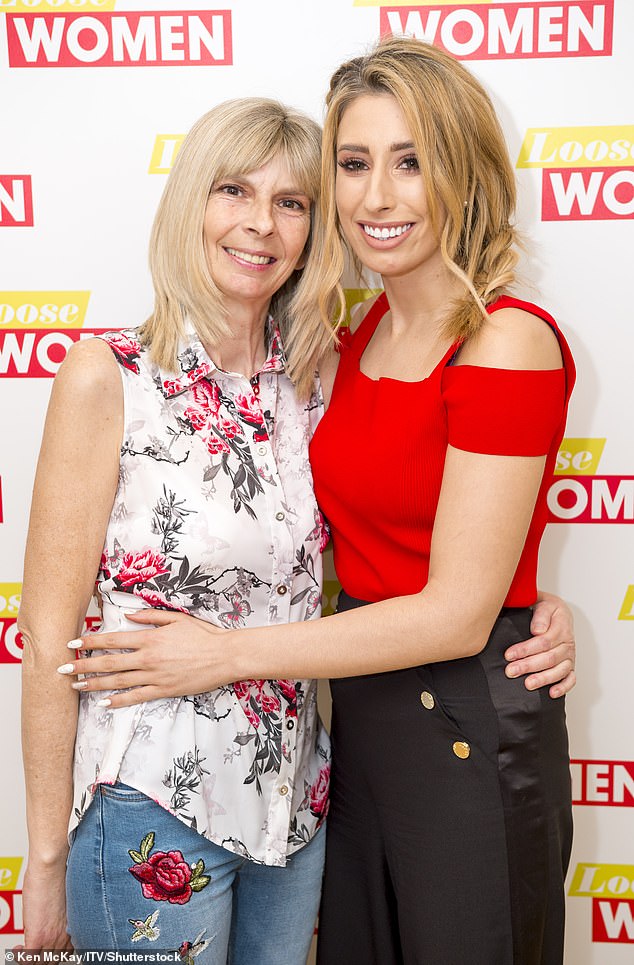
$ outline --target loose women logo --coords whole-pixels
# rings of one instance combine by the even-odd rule
[[[554,478],[547,495],[548,521],[555,523],[575,522],[580,523],[634,523],[634,477],[606,476],[595,476],[606,439],[564,438],[558,454]]]
[[[59,326],[66,328],[80,328],[84,323],[90,292],[86,291],[46,291],[32,292],[13,291],[9,292],[0,292],[0,328],[19,325],[29,329],[53,329]]]
[[[634,762],[626,761],[571,760],[572,796],[574,805],[599,806],[634,807]]]
[[[634,865],[615,865],[582,863],[577,866],[569,891],[569,896],[592,897],[592,942],[634,943]]]
[[[619,126],[552,128],[534,128],[527,130],[517,163],[517,168],[542,168],[542,221],[571,220],[609,220],[634,218],[634,125]]]
[[[168,174],[184,139],[184,134],[175,135],[159,134],[156,137],[148,171],[151,174]]]
[[[96,10],[105,11],[114,10],[116,0],[0,0],[0,13],[5,12],[17,13],[47,12],[53,11],[58,12],[77,12],[78,8],[91,11]]]
[[[24,930],[22,908],[22,891],[16,890],[23,861],[23,857],[0,857],[0,934],[21,934]]]
[[[72,344],[77,341],[89,338],[101,331],[94,329],[71,329],[44,331],[40,330],[29,331],[13,329],[0,331],[0,378],[45,378],[54,376],[58,370]]]
[[[33,226],[33,209],[31,177],[27,175],[0,175],[0,227]]]
[[[435,44],[460,59],[489,59],[597,56],[607,56],[612,54],[613,0],[586,0],[582,2],[567,0],[558,3],[529,0],[529,2],[483,3],[456,3],[409,5],[398,3],[390,5],[368,2],[361,5],[380,5],[380,35],[405,34]]]
[[[102,67],[212,65],[232,64],[231,11],[182,11],[77,14],[7,15],[7,35],[9,66],[14,68],[35,67]]]

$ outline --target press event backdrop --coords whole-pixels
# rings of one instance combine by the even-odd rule
[[[564,327],[578,363],[579,381],[549,498],[551,520],[542,547],[540,584],[565,596],[575,608],[580,681],[569,702],[576,836],[569,878],[567,958],[569,965],[619,965],[634,960],[634,750],[631,706],[634,675],[634,565],[632,551],[634,441],[632,435],[634,132],[631,97],[634,56],[634,3],[630,0],[407,3],[371,0],[221,0],[217,9],[200,0],[0,0],[0,428],[0,735],[0,946],[21,940],[21,887],[27,850],[19,727],[21,642],[15,626],[32,481],[51,380],[70,345],[97,330],[138,325],[151,309],[151,292],[146,257],[149,228],[167,174],[183,136],[199,115],[226,98],[257,94],[281,98],[319,118],[332,69],[386,33],[409,33],[437,44],[463,60],[490,89],[503,122],[519,184],[519,221],[528,238],[523,294],[546,305]],[[351,304],[368,294],[357,287],[348,292]]]

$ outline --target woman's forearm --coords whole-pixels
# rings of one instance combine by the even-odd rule
[[[55,673],[55,665],[64,646],[40,646],[23,630],[24,651],[23,668],[22,742],[26,789],[30,862],[43,868],[64,866],[68,849],[67,840],[68,823],[72,805],[72,767],[77,715],[77,695],[66,688]]]

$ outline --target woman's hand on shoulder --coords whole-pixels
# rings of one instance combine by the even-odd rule
[[[456,364],[463,364],[510,369],[558,369],[562,367],[562,358],[557,337],[551,327],[540,318],[521,309],[509,307],[495,312],[488,317],[475,337],[468,339],[460,349]]]

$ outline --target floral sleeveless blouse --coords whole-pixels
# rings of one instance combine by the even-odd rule
[[[108,526],[98,583],[103,602],[103,631],[139,629],[124,617],[125,612],[147,606],[181,610],[229,629],[319,618],[320,612],[324,527],[314,496],[307,446],[324,409],[319,387],[307,404],[299,402],[287,374],[279,332],[269,321],[269,352],[261,371],[251,379],[216,368],[191,328],[179,354],[179,373],[165,373],[153,363],[134,330],[101,334],[120,364],[124,391],[124,436],[121,450],[119,483]],[[104,693],[81,694],[75,757],[75,805],[70,828],[76,828],[98,784],[121,781],[136,788],[216,844],[257,862],[278,866],[310,840],[326,816],[330,767],[329,742],[317,714],[316,682],[307,680],[246,680],[190,697],[166,699],[114,710],[95,706]]]

